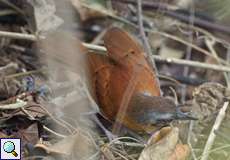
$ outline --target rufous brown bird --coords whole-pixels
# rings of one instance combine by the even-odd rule
[[[175,105],[174,101],[160,96],[160,90],[156,75],[146,59],[144,51],[138,43],[126,32],[118,28],[110,28],[104,36],[104,44],[107,49],[107,55],[89,54],[89,60],[92,77],[92,83],[95,98],[100,108],[103,115],[108,119],[112,121],[117,121],[128,128],[134,131],[141,132],[145,131],[149,132],[152,126],[163,126],[173,120],[188,120],[195,119],[186,112]]]

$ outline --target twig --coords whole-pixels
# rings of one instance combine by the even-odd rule
[[[47,127],[43,125],[44,130],[46,130],[46,131],[51,133],[57,136],[57,137],[66,138],[67,136],[56,132]]]
[[[209,152],[212,147],[213,144],[216,137],[216,134],[214,132],[219,129],[220,126],[222,121],[223,121],[224,117],[225,117],[225,113],[229,104],[228,100],[227,102],[224,102],[224,104],[222,108],[221,108],[214,124],[209,136],[204,149],[203,151],[201,160],[207,160],[209,156]]]
[[[13,110],[25,107],[27,104],[28,103],[22,100],[18,99],[17,98],[16,103],[8,104],[4,105],[0,105],[0,110]]]
[[[131,141],[131,140],[138,143],[142,144],[139,140],[132,137],[119,137],[113,140],[108,143],[108,146],[110,146],[116,143],[117,142],[118,142],[122,140],[124,140]],[[122,143],[123,143],[123,142],[122,141]],[[144,148],[144,145],[143,146]]]
[[[44,111],[45,111],[48,116],[50,116],[51,119],[58,124],[64,128],[71,134],[74,132],[70,129],[76,130],[77,129],[68,123],[67,122],[63,123],[64,122],[57,119],[59,118],[54,117],[46,108],[39,104],[33,103],[35,104],[31,104],[30,106],[34,106],[39,107]]]
[[[211,39],[205,38],[205,42],[208,48],[212,54],[216,57],[218,57],[216,50],[214,48],[215,43],[216,43],[215,39]],[[230,87],[230,81],[227,73],[225,72],[223,73],[227,86]],[[218,60],[219,65],[221,65],[221,62]]]
[[[151,33],[158,34],[165,37],[176,41],[182,44],[189,46],[198,51],[202,53],[215,59],[215,60],[219,60],[222,63],[226,65],[228,65],[230,64],[226,61],[218,57],[213,56],[211,53],[204,49],[200,47],[190,43],[176,36],[168,34],[168,33],[158,31],[154,30],[150,30],[146,29],[147,31]]]
[[[189,124],[189,130],[188,135],[187,142],[191,150],[191,153],[194,160],[197,160],[196,153],[195,155],[194,148],[192,147],[191,140],[192,134],[193,130],[192,132],[194,124],[194,123],[192,120]]]
[[[4,37],[18,39],[28,40],[32,41],[36,41],[38,38],[34,35],[30,34],[16,33],[14,32],[0,31],[0,37]]]
[[[5,10],[0,11],[0,16],[2,16],[13,15],[17,13],[18,12],[16,12],[12,10],[7,9]]]
[[[151,55],[152,57],[152,52],[151,47],[146,36],[143,24],[142,8],[142,0],[137,0],[137,7],[138,19],[138,23],[139,29],[144,45],[145,50],[147,54],[147,58],[150,63],[151,64],[152,64],[153,71],[154,70],[157,74],[157,70],[156,65],[154,61],[153,59],[152,61]]]
[[[165,37],[176,41],[185,45],[190,46],[194,49],[200,52],[217,60],[218,59],[224,64],[228,65],[230,64],[226,61],[218,57],[218,58],[213,56],[213,55],[206,50],[200,47],[190,43],[184,40],[179,37],[172,35],[169,34],[164,32],[156,31],[158,30],[148,29],[144,28],[145,32],[156,34],[158,34]],[[91,7],[85,3],[81,3],[83,7],[85,7],[101,13],[106,15],[114,19],[131,26],[131,27],[135,27],[133,28],[138,29],[138,26],[135,24],[124,18],[117,16],[116,15],[109,12],[105,12],[101,10]],[[135,2],[134,2],[135,4],[137,3]]]
[[[17,70],[19,68],[17,63],[11,62],[6,65],[1,67],[0,68],[0,72],[4,74],[5,72],[6,74],[8,70],[11,69]]]
[[[193,30],[194,31],[196,31],[202,33],[202,34],[207,36],[208,37],[212,39],[215,39],[218,43],[222,43],[224,45],[230,46],[230,43],[227,41],[223,39],[221,39],[217,37],[208,31],[202,28],[200,28],[196,26],[186,25],[188,24],[182,23],[178,23],[174,24],[177,25],[175,26],[179,28],[182,27],[184,28],[187,27]]]
[[[210,69],[218,71],[230,72],[230,67],[222,66],[220,65],[208,64],[196,61],[186,60],[179,59],[175,58],[165,58],[160,56],[154,55],[153,58],[157,61],[164,62],[172,64],[184,65],[192,67],[204,68],[205,69]]]
[[[129,142],[116,141],[115,143],[114,141],[114,144],[121,145],[123,145],[131,147],[139,147],[144,148],[145,146],[145,145],[141,143]]]
[[[37,74],[41,73],[46,72],[46,69],[38,69],[40,70],[35,70],[24,72],[17,73],[5,76],[4,78],[9,79],[14,78],[21,77],[33,74]]]
[[[169,88],[173,94],[174,100],[177,107],[178,104],[178,97],[176,92],[174,88],[170,86]]]
[[[13,9],[17,12],[24,16],[25,16],[25,15],[24,11],[9,1],[7,0],[0,0],[0,1]]]
[[[150,2],[146,1],[142,3],[142,7],[147,10],[161,10],[166,16],[170,17],[175,18],[185,23],[189,23],[189,13],[188,11],[183,9],[177,10],[175,10],[169,9],[168,4],[156,2]],[[204,18],[203,19],[201,14],[199,17],[199,13],[195,15],[194,20],[194,25],[204,28],[208,28],[209,30],[213,30],[224,33],[230,34],[230,30],[229,26],[222,25],[217,23],[213,20],[211,21]],[[125,3],[129,3],[135,5],[137,4],[137,2],[132,0],[118,0],[121,2]]]
[[[153,70],[156,74],[157,76],[158,74],[158,72],[154,59],[151,58],[153,54],[152,55],[152,50],[146,35],[143,23],[142,6],[142,0],[137,0],[137,7],[138,21],[139,31],[141,35],[144,45],[145,50],[147,54],[147,60],[151,66]],[[157,85],[159,88],[160,94],[162,94],[161,92],[159,79],[156,79]]]
[[[172,39],[185,45],[190,46],[194,49],[204,54],[212,57],[216,59],[218,59],[224,64],[228,64],[228,62],[227,62],[222,59],[215,57],[212,55],[207,51],[195,45],[185,41],[182,39],[173,35],[171,35],[167,33],[149,29],[145,29],[145,32],[153,33],[155,34],[159,34],[164,37]],[[0,31],[0,37],[4,37],[17,39],[21,39],[33,41],[37,41],[40,38],[45,38],[41,36],[38,36],[30,34],[26,34],[10,32]],[[101,10],[96,9],[88,6],[87,4],[83,3],[82,2],[82,6],[83,6],[90,9],[95,10],[106,15],[111,17],[115,19],[131,26],[135,28],[137,28],[139,27],[135,24],[121,17],[115,15],[109,12],[104,12]]]
[[[125,160],[129,160],[126,156],[121,153],[119,152],[121,151],[117,151],[113,150],[112,152],[113,152],[123,159]]]
[[[211,64],[208,64],[200,62],[188,60],[184,60],[175,58],[167,58],[156,55],[152,55],[152,59],[153,57],[156,61],[169,63],[171,64],[186,65],[186,66],[202,68],[206,69],[210,69],[218,71],[230,72],[230,67],[223,66]],[[90,50],[95,50],[99,52],[95,53],[91,53],[94,54],[105,54],[106,50],[107,51],[105,47],[96,45],[88,44],[89,43],[84,43],[82,44]]]
[[[181,84],[178,80],[167,75],[164,75],[160,74],[156,76],[160,79],[164,79],[168,81],[170,81],[176,84],[177,85],[181,85]]]
[[[190,9],[189,22],[188,26],[189,25],[190,26],[194,26],[194,5],[192,5]],[[186,52],[186,56],[185,58],[186,60],[190,60],[191,58],[192,52],[192,48],[191,46],[187,46]],[[181,97],[181,101],[184,102],[186,97],[186,91],[187,87],[186,85],[182,85]],[[188,33],[189,35],[189,43],[193,44],[193,39],[194,39],[193,35],[193,31],[191,30],[190,29]],[[184,77],[188,77],[189,69],[188,65],[187,67],[186,65],[183,70],[183,75]],[[191,124],[191,121],[190,122]]]
[[[51,133],[57,136],[62,138],[66,138],[68,136],[64,135],[63,135],[52,130],[44,125],[43,126],[44,130],[46,130],[46,131]],[[32,115],[23,108],[21,108],[22,112],[24,113],[33,120],[36,120]]]
[[[228,65],[230,64],[226,61],[218,57],[213,56],[213,55],[206,50],[201,48],[182,39],[173,35],[171,35],[167,33],[154,30],[149,29],[145,29],[145,31],[150,33],[157,34],[158,34],[165,37],[176,41],[188,46],[190,46],[194,49],[202,53],[215,59],[220,61],[220,62],[224,64]],[[45,38],[41,36],[37,36],[32,34],[26,34],[11,32],[0,31],[0,37],[4,37],[18,39],[28,40],[32,41],[36,41],[40,38],[41,39]],[[123,22],[130,25],[135,28],[137,28],[137,26],[129,21],[127,22],[125,20],[121,22]]]
[[[107,52],[107,49],[103,46],[97,45],[86,43],[82,43],[87,49],[95,51],[99,51],[98,55],[99,54],[106,54],[101,52]]]
[[[107,31],[109,27],[103,30],[95,37],[91,43],[94,44],[99,44],[99,43],[102,39]]]

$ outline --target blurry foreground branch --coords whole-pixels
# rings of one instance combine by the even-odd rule
[[[230,67],[222,66],[220,65],[210,64],[199,62],[187,60],[178,59],[174,58],[167,58],[155,55],[152,55],[152,59],[153,57],[155,61],[168,63],[173,64],[183,65],[185,66],[196,67],[200,68],[216,70],[217,71],[230,72]],[[39,37],[31,34],[27,34],[10,32],[0,31],[0,37],[5,37],[10,38],[27,40],[32,41],[37,41],[40,37],[40,39],[44,38],[40,36]],[[105,54],[106,50],[107,51],[105,47],[91,44],[87,43],[83,43],[84,46],[90,50],[93,50],[98,51],[98,54]]]

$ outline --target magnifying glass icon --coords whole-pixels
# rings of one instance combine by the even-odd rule
[[[15,146],[13,142],[12,141],[8,141],[3,144],[3,148],[5,152],[10,153],[15,157],[19,156],[18,155],[15,151]]]

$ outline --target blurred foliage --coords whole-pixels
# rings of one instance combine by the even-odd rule
[[[217,19],[221,21],[226,21],[224,20],[229,19],[230,15],[230,9],[229,11],[230,5],[230,0],[197,0],[197,2],[196,2],[199,7],[200,5],[200,10],[203,10],[207,12],[207,14],[211,14],[212,15]]]
[[[84,2],[88,4],[99,5],[106,6],[106,0],[84,0]]]

